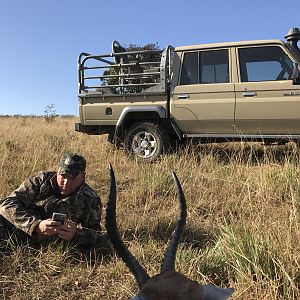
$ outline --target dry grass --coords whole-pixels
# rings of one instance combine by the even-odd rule
[[[75,151],[85,155],[88,161],[87,181],[99,194],[105,205],[108,194],[109,177],[108,164],[113,163],[118,186],[118,218],[121,230],[130,249],[152,275],[158,272],[168,238],[173,229],[178,211],[175,191],[169,170],[175,170],[182,183],[187,198],[188,210],[187,226],[177,256],[177,270],[202,283],[213,283],[223,286],[233,286],[236,290],[233,299],[299,299],[300,270],[299,189],[300,183],[299,150],[293,145],[264,147],[258,144],[232,144],[192,146],[182,149],[179,154],[165,156],[155,164],[139,164],[127,158],[121,150],[116,150],[107,142],[105,137],[83,135],[73,130],[75,118],[58,118],[53,122],[45,122],[43,118],[1,117],[0,122],[0,198],[6,196],[28,176],[37,170],[54,170],[63,151]],[[25,246],[10,244],[0,252],[0,299],[127,299],[137,291],[133,277],[119,259],[114,256],[98,261],[73,255],[72,249],[64,249],[54,244],[45,249],[32,249]]]

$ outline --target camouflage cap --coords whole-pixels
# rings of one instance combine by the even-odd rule
[[[67,153],[62,156],[62,157],[59,164],[59,168],[57,173],[61,175],[67,175],[73,178],[77,176],[81,171],[85,171],[86,167],[86,161],[84,157],[75,153]]]

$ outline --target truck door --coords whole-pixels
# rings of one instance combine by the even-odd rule
[[[281,134],[287,135],[300,133],[300,89],[299,85],[293,85],[291,78],[293,66],[293,62],[283,46],[279,44],[272,45],[264,45],[249,47],[239,47],[236,49],[238,57],[239,73],[239,83],[236,84],[236,100],[235,127],[236,133],[251,135],[266,135],[264,134],[277,135]]]
[[[171,93],[171,114],[182,131],[186,134],[203,134],[212,134],[233,133],[234,110],[235,100],[234,86],[231,79],[230,53],[230,49],[215,49],[213,50],[203,50],[183,51],[182,64],[181,69],[178,75],[178,85],[174,87]]]

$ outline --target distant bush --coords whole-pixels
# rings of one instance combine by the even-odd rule
[[[43,116],[46,121],[47,122],[51,122],[55,120],[55,118],[59,115],[56,112],[56,108],[54,104],[50,104],[45,107],[44,115]]]

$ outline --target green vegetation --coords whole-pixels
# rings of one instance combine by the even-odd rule
[[[88,160],[87,181],[99,194],[104,205],[107,200],[109,189],[108,163],[112,163],[116,175],[118,195],[118,223],[127,245],[152,276],[159,271],[161,261],[168,239],[174,228],[178,211],[176,194],[170,171],[176,171],[186,195],[188,210],[187,224],[179,249],[176,262],[177,270],[200,282],[234,287],[236,291],[232,299],[259,300],[291,300],[300,298],[300,212],[300,151],[293,143],[283,146],[262,146],[256,143],[242,143],[203,145],[198,146],[188,145],[175,154],[171,154],[152,164],[138,164],[125,156],[122,150],[116,150],[105,141],[106,137],[90,136],[74,132],[73,127],[76,118],[56,118],[54,122],[45,122],[44,118],[2,117],[0,123],[0,198],[5,197],[34,171],[55,169],[62,152],[73,151],[83,154]],[[43,249],[35,249],[10,242],[0,245],[0,299],[127,299],[138,290],[133,277],[120,259],[115,256],[95,259],[81,256],[72,249],[65,249],[55,244]]]

